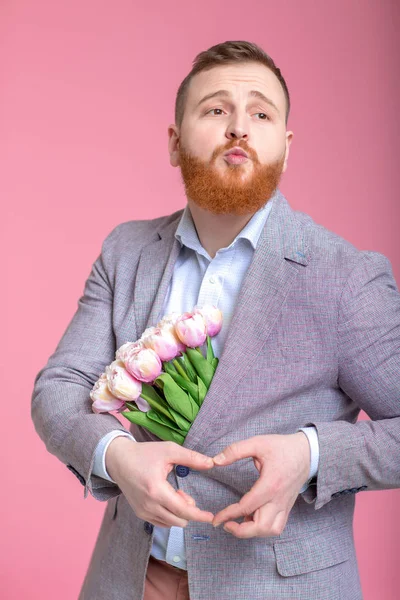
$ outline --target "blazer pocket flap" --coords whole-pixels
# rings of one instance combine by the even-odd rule
[[[326,568],[345,561],[349,559],[353,552],[351,537],[351,532],[346,528],[328,528],[317,533],[313,532],[308,536],[297,539],[278,541],[274,543],[274,550],[276,559],[277,569],[280,575],[285,576],[294,576]]]

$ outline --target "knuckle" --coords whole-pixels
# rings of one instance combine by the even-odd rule
[[[143,513],[147,514],[151,512],[152,503],[149,499],[145,499],[142,503],[140,508],[139,510]]]
[[[229,447],[224,450],[224,454],[227,455],[227,453],[230,454],[234,455],[232,456],[237,456],[239,452],[239,446],[237,442],[233,442]]]
[[[148,497],[151,498],[155,498],[156,496],[156,489],[157,489],[155,485],[152,481],[149,481],[146,486],[146,492]],[[148,502],[147,498],[144,502]]]
[[[246,517],[248,517],[252,515],[254,511],[251,508],[251,507],[245,504],[240,505],[239,503],[240,510],[242,515]]]
[[[136,515],[139,519],[146,520],[146,518],[145,518],[147,514],[143,506],[138,509],[134,510],[134,511]]]
[[[269,534],[273,536],[280,536],[283,531],[283,527],[274,525],[270,528]]]
[[[198,462],[199,458],[199,454],[195,451],[192,449],[190,449],[189,452],[189,459],[193,462]]]
[[[269,486],[269,490],[272,495],[276,495],[279,491],[281,486],[281,484],[278,479],[273,479],[275,480],[270,481]]]
[[[173,453],[175,448],[176,448],[176,444],[171,441],[165,441],[164,443],[163,441],[164,448],[166,452],[168,455]]]

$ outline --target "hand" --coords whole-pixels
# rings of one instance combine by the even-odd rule
[[[218,513],[214,518],[213,523],[214,527],[226,521],[224,529],[238,538],[265,537],[280,535],[284,529],[290,512],[296,500],[301,488],[308,479],[310,467],[311,455],[308,439],[303,432],[287,435],[260,435],[232,444],[214,458],[214,465],[225,466],[244,458],[253,457],[255,466],[261,475],[252,488],[244,495],[238,503],[229,506]],[[244,516],[244,521],[240,524],[231,520]],[[221,459],[221,453],[226,457]]]
[[[112,479],[116,482],[137,516],[142,519],[161,527],[168,527],[173,526],[186,527],[189,520],[211,523],[214,515],[210,512],[203,511],[196,507],[194,499],[181,490],[177,491],[167,482],[167,476],[176,464],[186,465],[197,470],[203,470],[213,468],[214,464],[212,459],[194,451],[185,448],[173,442],[136,442],[126,437],[119,436],[110,443],[106,453],[106,468]]]

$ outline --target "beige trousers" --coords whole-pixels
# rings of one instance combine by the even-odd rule
[[[144,600],[190,600],[189,593],[188,576],[187,571],[175,567],[164,561],[156,559],[150,555],[145,584]]]

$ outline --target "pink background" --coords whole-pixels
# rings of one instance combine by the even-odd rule
[[[399,4],[394,1],[340,0],[328,3],[313,0],[202,2],[131,2],[23,0],[2,0],[0,7],[0,160],[3,215],[0,236],[5,274],[5,341],[2,345],[3,452],[2,473],[0,574],[2,598],[70,600],[78,596],[105,507],[90,497],[83,503],[83,487],[64,465],[48,453],[34,429],[29,412],[34,377],[54,349],[76,309],[86,279],[106,234],[119,222],[168,214],[186,204],[178,173],[168,165],[167,126],[173,119],[174,98],[178,85],[189,70],[196,53],[226,39],[247,39],[262,45],[282,69],[293,100],[289,127],[295,133],[287,172],[280,187],[293,207],[309,213],[317,222],[345,237],[359,248],[379,251],[391,259],[396,279],[400,282],[398,189],[399,91]],[[398,567],[400,529],[399,490],[357,494],[355,534],[364,599],[396,600],[399,596],[400,574]]]

